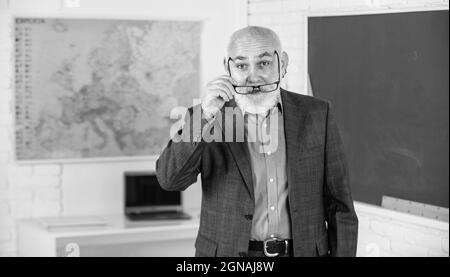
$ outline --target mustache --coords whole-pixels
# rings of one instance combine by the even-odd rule
[[[245,80],[241,86],[260,86],[265,85],[270,83],[269,81],[264,78],[259,78],[258,81],[249,81]]]

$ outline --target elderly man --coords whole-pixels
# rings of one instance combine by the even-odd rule
[[[188,116],[201,111],[200,133],[193,128],[195,117],[190,117],[175,136],[187,135],[193,141],[188,141],[172,138],[157,161],[156,167],[158,179],[165,190],[183,190],[195,183],[200,172],[203,190],[200,226],[196,242],[196,256],[254,256],[258,257],[305,256],[355,256],[356,252],[358,224],[350,191],[348,170],[338,129],[328,102],[314,97],[293,93],[280,88],[280,81],[285,75],[289,60],[287,53],[283,52],[279,38],[272,30],[262,27],[250,26],[237,31],[232,35],[228,47],[228,55],[224,60],[224,67],[227,74],[209,82],[201,104],[189,109]],[[236,119],[231,121],[224,120],[227,107],[237,107],[242,113],[233,113]],[[244,139],[239,139],[239,130],[233,136],[226,133],[242,122],[244,129]],[[203,139],[219,129],[224,135],[215,140]]]

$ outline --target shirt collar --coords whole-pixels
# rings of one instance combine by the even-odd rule
[[[276,105],[278,109],[281,113],[282,115],[283,113],[283,107],[282,103],[281,94],[279,91],[277,96],[278,102],[277,101]]]

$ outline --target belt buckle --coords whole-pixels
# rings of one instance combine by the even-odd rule
[[[272,241],[276,241],[279,239],[275,238],[270,238],[263,241],[263,249],[265,256],[270,257],[275,257],[279,255],[281,253],[269,253],[267,250],[268,246],[267,243]]]

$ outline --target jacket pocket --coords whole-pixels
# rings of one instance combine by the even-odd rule
[[[325,257],[329,256],[328,237],[327,233],[324,233],[322,236],[316,239],[316,246],[317,256],[321,257]]]
[[[208,238],[200,234],[198,234],[195,244],[196,251],[195,254],[196,257],[215,257],[216,255],[217,245],[215,242]]]

